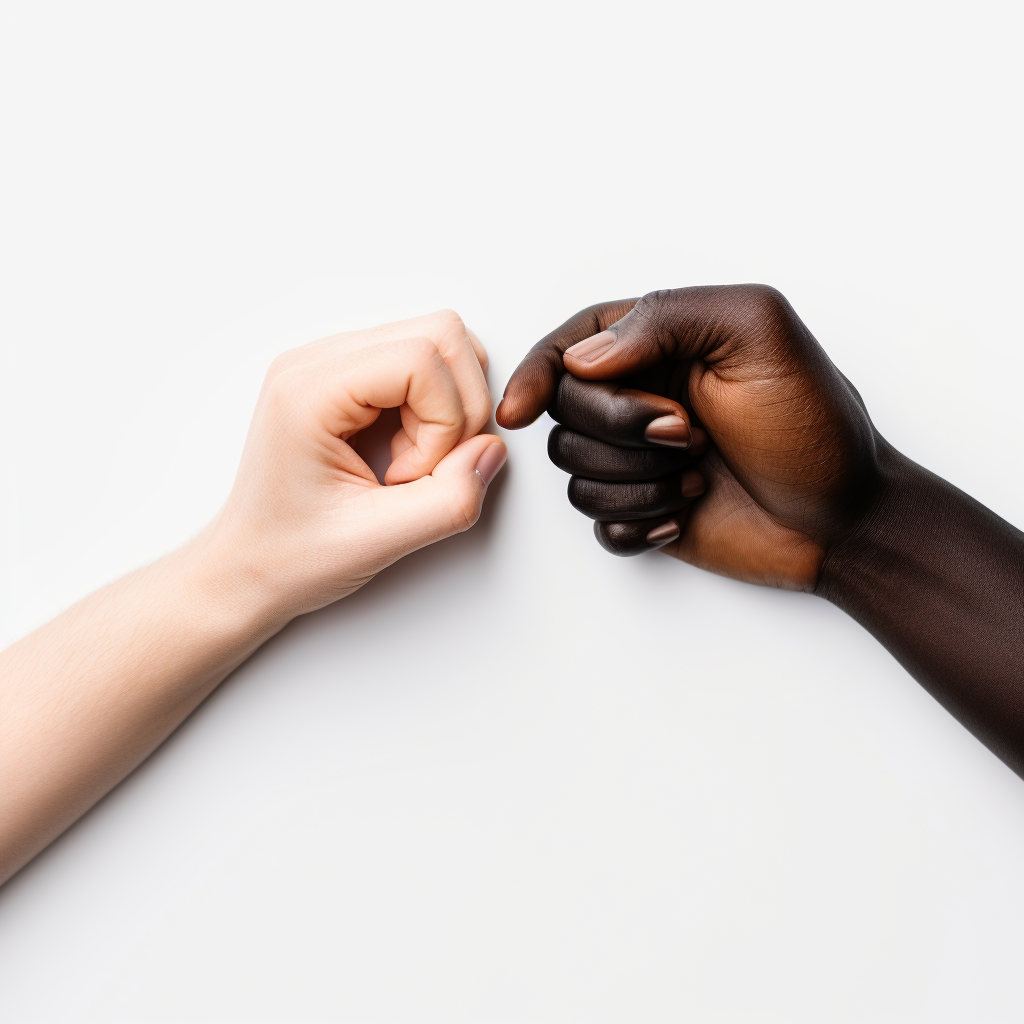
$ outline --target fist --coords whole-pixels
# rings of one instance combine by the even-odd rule
[[[484,374],[487,358],[482,346],[454,312],[444,311],[415,319],[326,338],[283,354],[270,367],[255,411],[236,480],[227,504],[211,529],[210,546],[245,592],[264,595],[268,605],[283,621],[351,594],[385,567],[413,550],[470,528],[478,519],[487,486],[506,459],[505,445],[497,436],[479,433],[489,418],[491,405]],[[402,424],[391,440],[392,460],[383,485],[349,442],[390,407],[400,410]]]
[[[855,528],[881,481],[876,449],[880,441],[857,392],[833,364],[782,294],[766,285],[685,288],[655,292],[638,299],[602,304],[582,311],[536,345],[512,375],[495,419],[511,430],[526,425],[547,409],[558,423],[548,440],[551,459],[570,474],[569,501],[594,520],[597,538],[609,551],[626,556],[657,548],[704,569],[746,581],[800,590],[813,590],[828,550]]]

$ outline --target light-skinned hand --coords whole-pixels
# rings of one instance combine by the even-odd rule
[[[490,417],[491,405],[484,375],[488,361],[485,349],[454,312],[444,311],[415,319],[333,336],[285,353],[273,362],[259,397],[233,490],[209,537],[209,551],[289,617],[319,608],[353,592],[386,566],[414,550],[469,528],[478,520],[487,485],[507,458],[505,445],[496,435],[479,433]],[[377,420],[382,408],[401,409],[402,427],[391,440],[392,463],[382,485],[348,441]]]
[[[494,435],[480,433],[492,409],[484,377],[487,354],[455,313],[446,312],[327,338],[283,354],[272,364],[259,397],[234,486],[222,511],[200,535],[171,555],[102,589],[0,654],[0,883],[35,855],[144,759],[229,673],[292,618],[348,595],[403,555],[474,525],[488,485],[506,459],[506,446]],[[392,461],[382,485],[348,441],[375,422],[384,408],[400,408],[402,426],[392,440]]]

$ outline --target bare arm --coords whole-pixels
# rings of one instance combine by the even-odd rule
[[[876,430],[856,390],[834,365],[783,296],[765,285],[679,288],[586,309],[534,346],[510,380],[496,419],[507,428],[525,425],[547,408],[558,422],[548,443],[552,460],[570,474],[569,499],[594,521],[597,538],[607,549],[625,556],[658,549],[710,571],[752,582],[817,593],[838,605],[870,630],[933,695],[1017,772],[1024,776],[1024,534],[968,496],[895,451]]]
[[[880,487],[856,530],[827,553],[815,591],[847,612],[877,637],[924,687],[1018,774],[1024,777],[1024,534],[963,492],[881,443],[879,447]]]
[[[487,355],[454,314],[444,313],[319,341],[281,356],[270,370],[258,403],[235,484],[223,510],[202,534],[179,551],[99,591],[0,654],[0,883],[14,873],[133,769],[240,663],[292,618],[347,596],[404,554],[470,527],[477,519],[488,483],[505,460],[505,447],[496,436],[478,433],[490,415],[490,403],[482,371]],[[392,461],[383,487],[346,441],[389,407],[401,407],[403,425],[392,440]]]
[[[257,590],[236,586],[229,558],[211,550],[209,531],[181,550],[104,588],[0,654],[0,768],[4,781],[0,877],[6,877],[42,849],[144,759],[239,664],[288,621]]]

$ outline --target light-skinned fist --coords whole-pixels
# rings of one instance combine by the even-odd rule
[[[258,593],[278,617],[287,618],[324,606],[355,591],[385,567],[412,551],[472,527],[479,517],[487,486],[506,460],[506,446],[496,435],[479,433],[490,417],[491,403],[485,379],[487,357],[484,348],[455,312],[446,310],[418,318],[326,338],[281,354],[269,368],[253,417],[235,483],[225,507],[207,532],[206,557],[221,560],[240,592]],[[348,442],[388,408],[399,408],[402,425],[391,441],[392,462],[382,483]]]

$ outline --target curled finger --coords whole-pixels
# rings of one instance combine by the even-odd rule
[[[581,380],[567,373],[560,380],[550,413],[557,421],[582,433],[621,446],[644,446],[655,444],[685,449],[692,445],[694,436],[689,414],[679,402],[664,396],[621,386],[614,382]]]
[[[691,468],[656,480],[620,482],[604,481],[575,476],[570,479],[568,493],[570,503],[589,518],[604,521],[624,521],[646,519],[672,513],[686,506],[706,489],[705,480],[699,471]]]
[[[396,340],[382,340],[353,352],[339,351],[322,372],[319,383],[324,395],[325,424],[332,435],[343,437],[366,427],[376,419],[381,409],[401,407],[403,427],[411,443],[392,463],[385,478],[387,483],[405,482],[427,474],[459,443],[464,431],[466,420],[460,394],[447,363],[429,339],[421,337]]]
[[[460,441],[475,435],[484,427],[491,415],[492,404],[485,377],[487,354],[478,338],[470,332],[461,318],[455,311],[447,309],[419,317],[374,328],[372,333],[379,338],[399,342],[412,337],[424,337],[433,344],[446,364],[459,393],[464,415],[464,425]]]
[[[561,425],[556,425],[549,434],[548,447],[549,458],[559,468],[573,475],[596,480],[613,481],[630,481],[653,480],[680,471],[692,461],[692,450],[666,447],[625,448],[602,441]]]
[[[624,521],[597,521],[594,525],[594,533],[600,545],[610,552],[619,556],[631,556],[658,549],[678,539],[686,519],[688,509],[677,510],[671,517],[663,516],[640,520]]]

